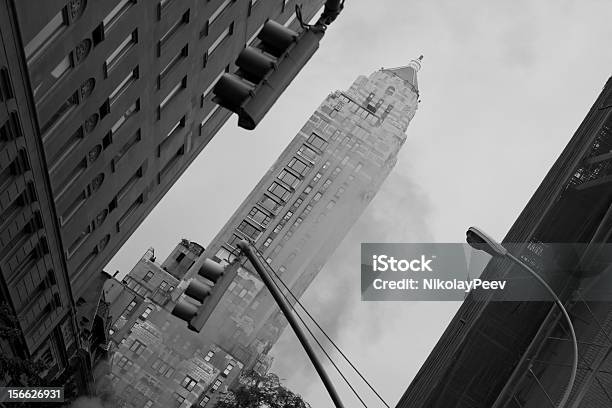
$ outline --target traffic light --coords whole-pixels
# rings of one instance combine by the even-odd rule
[[[172,310],[172,314],[188,322],[188,328],[199,333],[206,322],[217,304],[231,283],[238,272],[239,264],[235,263],[230,264],[225,267],[212,260],[206,258],[198,271],[198,276],[194,277],[186,289],[184,293],[188,299],[180,299]]]
[[[222,76],[213,88],[213,101],[233,112],[238,114],[238,126],[250,130],[254,129],[283,92],[318,48],[319,43],[325,32],[324,28],[314,26],[305,28],[300,34],[274,21],[266,22],[258,35],[260,42],[256,47],[247,46],[239,55],[235,63],[239,69],[234,73],[227,73]]]

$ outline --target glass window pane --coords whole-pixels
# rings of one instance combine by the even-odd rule
[[[28,43],[24,48],[26,58],[28,60],[52,38],[65,24],[64,12],[62,10],[56,14],[49,23],[43,27],[41,31],[31,40]]]

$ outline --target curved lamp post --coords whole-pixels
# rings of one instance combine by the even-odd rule
[[[578,359],[578,345],[573,325],[570,317],[563,304],[555,292],[539,274],[519,259],[513,255],[504,247],[482,231],[475,227],[470,227],[466,233],[466,241],[472,247],[478,250],[482,250],[494,257],[504,257],[508,258],[520,266],[528,272],[548,291],[563,314],[567,322],[572,340],[573,350],[573,357],[572,368],[569,380],[562,399],[557,408],[565,408],[570,396],[574,383],[577,371]]]

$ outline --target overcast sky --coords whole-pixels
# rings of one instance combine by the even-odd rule
[[[359,242],[463,242],[467,226],[478,225],[495,237],[502,238],[588,111],[612,71],[612,53],[610,49],[612,4],[606,0],[557,0],[469,1],[413,0],[382,1],[348,0],[344,11],[327,32],[320,49],[256,130],[249,132],[237,128],[235,116],[220,131],[105,269],[126,274],[150,245],[162,260],[182,237],[206,246],[326,95],[336,89],[346,89],[359,74],[367,75],[379,68],[405,65],[414,57],[425,55],[419,81],[422,102],[408,130],[408,138],[393,174],[305,295],[304,301],[392,406],[401,396],[458,307],[458,303],[414,302],[359,302]],[[304,396],[316,408],[332,406],[292,333],[286,331],[273,352],[277,359],[274,368],[292,389]],[[359,406],[356,401],[348,399],[346,406]]]

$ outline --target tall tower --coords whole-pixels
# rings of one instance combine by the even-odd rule
[[[419,94],[417,80],[421,57],[403,67],[378,70],[368,77],[360,75],[347,91],[338,91],[327,96],[211,243],[201,258],[188,273],[186,279],[195,274],[204,258],[212,258],[223,263],[231,260],[238,240],[250,239],[296,295],[302,295],[371,200],[395,165],[398,153],[406,138],[405,132],[417,108]],[[224,295],[202,331],[214,343],[221,344],[248,367],[255,364],[258,356],[266,353],[277,340],[284,326],[284,319],[279,318],[276,305],[254,273],[242,270]]]

